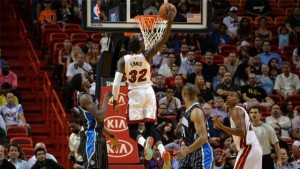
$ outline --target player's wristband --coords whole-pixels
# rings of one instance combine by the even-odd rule
[[[112,92],[113,96],[113,100],[118,100],[118,96],[120,88],[122,78],[123,74],[119,72],[117,72],[116,71],[114,80],[113,84],[113,88]]]

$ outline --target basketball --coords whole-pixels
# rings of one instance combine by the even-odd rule
[[[167,8],[167,7],[171,6],[173,10],[173,19],[175,17],[177,12],[176,8],[173,4],[169,3],[165,3],[160,7],[159,12],[160,17],[164,19],[165,20],[167,20],[167,11],[168,13]]]

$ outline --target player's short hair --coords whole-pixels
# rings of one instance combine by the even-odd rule
[[[82,76],[79,72],[78,74],[74,75],[72,79],[71,78],[71,83],[74,89],[78,91],[82,91],[81,87],[82,81]]]
[[[192,83],[188,83],[183,87],[182,91],[188,94],[188,98],[191,100],[197,100],[197,93],[195,85],[191,84]]]
[[[140,49],[140,42],[138,38],[136,37],[132,37],[134,38],[130,38],[128,45],[128,49],[133,53],[137,53]]]

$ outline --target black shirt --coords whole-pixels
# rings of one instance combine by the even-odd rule
[[[214,78],[217,74],[219,69],[219,66],[216,64],[208,65],[205,63],[204,65],[203,63],[203,68],[202,70],[204,77],[206,81],[212,83],[213,79],[213,76]]]
[[[260,87],[256,86],[255,87],[251,85],[246,85],[241,88],[241,92],[242,94],[246,93],[247,97],[251,98],[255,98],[257,101],[261,102],[268,96],[265,91],[265,90]]]
[[[217,85],[216,90],[217,92],[219,88],[220,89],[228,91],[239,91],[239,87],[236,85],[232,84],[229,86],[228,86],[223,83],[221,83]],[[226,97],[224,96],[220,96],[225,100],[226,100]]]
[[[245,6],[245,10],[247,10],[257,14],[261,14],[260,15],[267,13],[266,12],[271,10],[270,4],[269,4],[268,0],[248,0]]]
[[[16,169],[14,165],[7,160],[5,159],[4,158],[1,166],[0,164],[0,169]]]
[[[260,53],[263,53],[262,47],[259,51],[257,48],[253,47],[252,47],[250,48],[249,48],[248,52],[251,57],[253,57]]]

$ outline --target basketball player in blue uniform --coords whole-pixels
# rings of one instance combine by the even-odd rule
[[[104,118],[106,114],[107,106],[109,100],[112,96],[111,92],[107,92],[104,97],[101,109],[99,110],[97,106],[94,102],[92,97],[89,93],[89,89],[91,86],[90,82],[86,78],[86,77],[80,74],[77,74],[72,78],[71,83],[76,90],[80,92],[78,96],[78,105],[80,113],[80,119],[83,124],[84,131],[80,133],[81,145],[80,143],[79,151],[83,158],[83,167],[86,169],[108,169],[108,163],[107,148],[106,139],[102,132],[102,131],[110,137],[110,142],[113,147],[111,148],[116,149],[117,147],[118,141],[115,137],[104,125]]]
[[[178,125],[181,125],[181,133],[183,140],[187,147],[184,147],[179,150],[174,152],[176,159],[180,160],[179,165],[179,169],[211,169],[213,160],[213,151],[208,141],[208,136],[209,136],[204,113],[197,100],[197,94],[196,89],[194,85],[187,83],[183,88],[182,93],[182,97],[184,101],[186,106],[186,110],[182,119]]]

